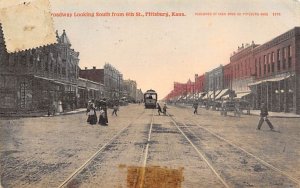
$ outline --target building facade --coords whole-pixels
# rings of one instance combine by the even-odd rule
[[[86,107],[89,100],[99,100],[103,98],[104,98],[104,86],[103,84],[99,82],[95,82],[87,79],[81,78],[79,76],[78,81],[78,107]]]
[[[282,34],[268,42],[254,49],[253,54],[254,65],[256,69],[256,78],[255,82],[249,85],[250,88],[254,95],[255,102],[253,107],[258,108],[261,103],[265,102],[271,111],[300,113],[300,84],[299,80],[300,62],[300,27],[296,27]]]
[[[205,76],[204,74],[200,76],[199,77],[197,73],[195,79],[195,92],[197,93],[201,93],[205,92]]]
[[[115,68],[111,65],[106,63],[103,68],[104,69],[98,69],[94,66],[92,69],[88,69],[86,66],[84,70],[80,70],[79,76],[86,79],[96,82],[101,83],[105,86],[104,87],[103,97],[111,99],[118,99],[122,97],[123,95],[123,75]]]
[[[144,99],[144,95],[141,89],[137,89],[136,92],[136,101],[138,102],[142,102]]]
[[[111,65],[107,63],[104,66],[104,83],[106,94],[109,98],[114,99],[121,98],[123,95],[123,76],[116,68]]]
[[[32,49],[11,53],[7,53],[3,33],[1,28],[0,41],[0,55],[0,97],[5,99],[0,101],[0,113],[12,113],[16,114],[21,113],[28,113],[38,111],[47,111],[52,108],[59,112],[65,110],[73,109],[77,107],[77,82],[79,70],[79,52],[77,52],[71,48],[71,44],[67,36],[65,31],[59,36],[57,31],[57,43]]]
[[[136,96],[137,92],[136,93],[137,89],[137,85],[136,81],[128,79],[129,80],[125,80],[123,81],[124,93],[124,97],[126,97],[129,101],[136,102],[137,100],[137,94]]]

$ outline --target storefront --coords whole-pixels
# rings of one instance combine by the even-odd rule
[[[13,114],[43,112],[53,111],[58,112],[75,109],[76,107],[76,85],[68,83],[59,82],[55,80],[41,77],[37,76],[28,75],[24,76],[3,76],[2,81],[0,93],[0,97],[5,100],[1,100],[1,105],[0,112],[3,114]]]
[[[296,83],[294,74],[285,74],[287,75],[282,75],[272,78],[260,81],[250,84],[249,85],[250,88],[253,95],[253,105],[254,109],[259,109],[262,102],[266,103],[267,106],[270,111],[279,112],[296,112],[296,106],[295,85]]]

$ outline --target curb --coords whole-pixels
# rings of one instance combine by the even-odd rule
[[[289,118],[293,119],[300,118],[300,116],[284,116],[272,115],[268,115],[269,118],[286,118],[291,119]],[[256,116],[260,116],[260,114],[254,114],[250,112],[250,114],[241,114],[243,115]],[[180,105],[173,105],[171,106],[184,107],[189,107],[189,105],[184,105],[178,104]],[[202,108],[200,109],[204,109],[206,108]]]
[[[1,116],[0,115],[0,119],[3,118],[29,118],[46,117],[52,117],[64,115],[69,115],[81,113],[85,113],[86,111],[87,110],[83,110],[81,111],[77,110],[75,111],[71,111],[67,112],[57,113],[53,116],[54,115],[47,116],[49,115],[42,113],[44,114],[25,114],[27,115],[22,114],[18,115],[19,114],[7,115],[9,114]]]
[[[269,118],[295,118],[293,119],[298,118],[300,118],[300,115],[299,117],[297,116],[284,116],[272,115],[268,115]],[[250,114],[250,116],[261,116],[258,114]]]

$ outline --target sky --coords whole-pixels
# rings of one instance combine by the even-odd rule
[[[101,69],[106,62],[111,64],[123,74],[124,79],[136,80],[138,87],[145,91],[151,88],[157,91],[160,99],[164,97],[173,89],[173,82],[187,82],[189,78],[193,82],[195,73],[201,75],[219,66],[229,63],[230,55],[242,44],[254,42],[258,44],[262,44],[291,29],[296,26],[300,26],[300,0],[192,0],[186,1],[178,0],[58,0],[49,0],[51,13],[102,13],[106,12],[113,13],[139,12],[143,14],[147,12],[181,12],[186,16],[154,17],[121,16],[97,17],[61,17],[53,16],[54,28],[58,30],[59,34],[65,29],[74,49],[80,53],[80,59],[79,66],[91,68],[95,66]],[[243,13],[268,13],[268,16],[247,16]],[[18,0],[6,1],[6,6],[24,1]],[[218,13],[214,16],[198,16],[203,13]],[[243,16],[230,16],[226,13],[242,13]]]

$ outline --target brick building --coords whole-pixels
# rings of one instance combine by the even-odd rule
[[[123,92],[123,75],[115,68],[111,65],[107,63],[106,63],[103,68],[104,69],[98,69],[94,66],[92,69],[88,69],[86,66],[84,70],[80,70],[79,77],[87,79],[95,82],[102,83],[104,86],[104,91],[101,95],[106,98],[113,99],[120,98],[124,95]]]
[[[249,86],[254,95],[255,103],[253,104],[255,108],[258,108],[261,102],[265,102],[270,110],[275,111],[294,112],[300,114],[300,40],[300,27],[296,27],[263,44],[254,49],[253,50],[253,58],[256,78],[254,83],[249,84]]]
[[[39,111],[47,111],[51,108],[55,108],[57,111],[61,111],[76,108],[77,104],[77,83],[79,68],[78,69],[79,57],[79,52],[77,52],[73,49],[71,49],[71,44],[64,30],[60,37],[57,31],[57,43],[32,49],[11,53],[7,53],[5,42],[1,26],[0,24],[0,97],[5,100],[0,100],[0,113],[27,113]]]
[[[124,96],[128,98],[128,100],[133,101],[131,102],[136,102],[137,100],[137,85],[136,81],[128,79],[129,80],[125,80],[123,81],[124,87],[123,85],[124,89]]]
[[[103,84],[99,82],[95,82],[88,79],[80,78],[79,76],[77,84],[78,88],[78,107],[85,107],[87,106],[87,102],[92,99],[96,100],[100,100],[104,95],[104,86]]]

